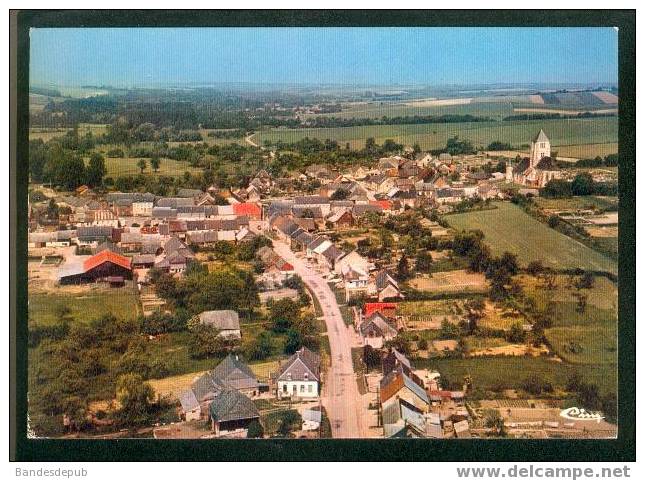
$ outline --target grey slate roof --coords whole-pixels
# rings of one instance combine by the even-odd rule
[[[549,142],[549,140],[548,138],[542,129],[540,129],[540,130],[536,136],[533,141],[537,143],[538,142]]]
[[[282,365],[277,374],[277,380],[291,380],[298,381],[313,380],[320,381],[320,357],[305,347],[297,351]]]
[[[187,390],[180,394],[179,399],[182,409],[185,412],[190,411],[194,409],[199,407],[199,402],[196,397],[192,390]]]
[[[211,371],[211,375],[216,383],[231,389],[252,389],[258,387],[257,377],[249,367],[245,363],[241,361],[237,355],[230,354]]]
[[[259,413],[254,403],[247,397],[236,390],[232,389],[226,389],[212,400],[209,410],[211,419],[218,422],[241,420],[259,418]]]
[[[213,310],[211,311],[205,311],[199,314],[200,322],[220,330],[240,330],[239,317],[238,312],[231,310]]]

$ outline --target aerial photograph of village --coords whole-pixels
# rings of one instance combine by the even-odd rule
[[[284,28],[33,28],[30,34],[28,196],[28,429],[31,438],[273,439],[368,438],[487,439],[608,439],[617,437],[618,345],[618,36],[614,28]]]

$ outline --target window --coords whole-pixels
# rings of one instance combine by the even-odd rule
[[[300,392],[303,393],[305,392],[305,385],[303,384],[301,385],[300,386]]]
[[[287,391],[287,384],[283,384],[283,392],[286,393]]]
[[[313,392],[312,386],[313,387],[311,384],[308,386],[308,392],[311,393]]]

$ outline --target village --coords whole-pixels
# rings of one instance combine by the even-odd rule
[[[541,129],[530,140],[529,154],[485,151],[469,154],[416,152],[411,149],[342,171],[318,163],[279,178],[260,168],[244,187],[180,188],[165,197],[146,192],[98,191],[84,184],[71,192],[60,192],[44,184],[31,186],[28,241],[30,306],[30,336],[57,339],[57,331],[91,314],[99,297],[107,315],[119,312],[145,326],[117,354],[120,367],[132,353],[132,366],[153,352],[163,362],[126,372],[151,389],[147,403],[165,406],[164,417],[136,427],[154,438],[288,437],[309,438],[479,438],[504,436],[530,438],[610,438],[617,434],[611,399],[611,378],[602,374],[615,366],[615,328],[616,311],[616,263],[593,248],[617,233],[618,215],[608,196],[591,194],[587,203],[556,204],[548,190],[585,179],[602,185],[616,180],[616,170],[559,168],[546,132]],[[60,406],[48,408],[52,424],[60,423],[65,435],[119,436],[111,415],[128,401],[122,390],[75,401],[73,412]],[[69,299],[50,320],[38,320],[38,299]],[[607,331],[603,341],[588,338],[586,323],[591,318]],[[597,420],[560,415],[572,405],[597,414]],[[595,370],[598,349],[603,369]],[[187,361],[178,366],[179,352]]]

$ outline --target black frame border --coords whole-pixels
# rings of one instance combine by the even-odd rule
[[[10,309],[10,460],[16,461],[389,461],[636,461],[636,365],[635,361],[636,331],[635,158],[636,10],[231,10],[26,10],[10,12]],[[140,439],[91,440],[31,439],[27,437],[27,211],[28,169],[17,167],[28,160],[29,29],[33,27],[210,27],[297,27],[385,27],[389,26],[478,27],[619,27],[619,199],[619,365],[618,438],[614,440],[333,440],[178,440],[169,441]]]

